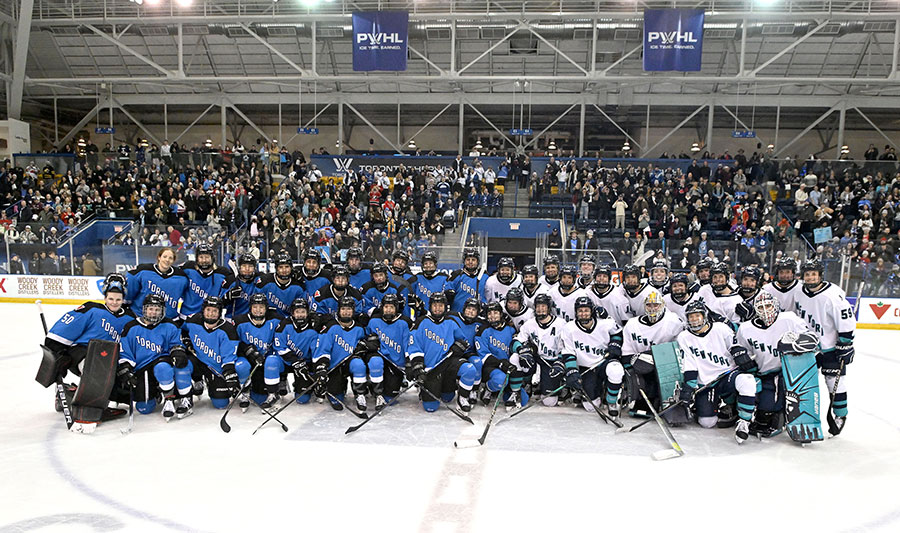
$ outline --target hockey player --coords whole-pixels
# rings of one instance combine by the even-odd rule
[[[730,271],[728,267],[725,263],[720,262],[712,266],[711,271],[710,295],[708,299],[702,296],[709,310],[717,315],[734,324],[740,323],[741,319],[736,310],[737,305],[741,303],[743,299],[738,292],[730,283]]]
[[[702,257],[697,263],[697,280],[690,289],[691,292],[700,294],[699,292],[702,287],[709,286],[711,282],[711,274],[710,270],[714,263],[709,257]],[[711,295],[710,292],[707,296]],[[700,296],[704,296],[702,293]]]
[[[585,290],[587,296],[590,297],[595,307],[602,309],[621,327],[625,324],[630,317],[627,311],[629,303],[625,296],[623,291],[618,290],[611,284],[612,276],[612,271],[609,265],[603,264],[595,268],[594,273],[594,282],[589,288]]]
[[[352,387],[357,405],[362,412],[366,409],[367,370],[366,363],[367,355],[370,351],[365,345],[367,319],[365,315],[355,313],[356,303],[351,297],[345,296],[339,302],[338,313],[324,326],[313,360],[315,371],[314,380],[317,384],[316,394],[320,399],[327,395],[332,408],[339,411],[343,409],[343,402],[347,387],[347,378],[352,376]]]
[[[753,303],[756,296],[761,291],[762,273],[758,267],[752,265],[748,265],[741,270],[740,279],[740,286],[738,293],[742,299],[735,307],[735,313],[741,322],[751,319],[754,311],[754,307]]]
[[[413,295],[415,298],[417,316],[426,314],[429,307],[430,299],[433,294],[445,291],[448,278],[447,273],[437,271],[437,255],[433,252],[426,252],[422,257],[421,263],[422,267],[422,273],[416,276],[416,280],[413,286]]]
[[[487,321],[481,325],[475,339],[475,346],[481,369],[481,378],[485,384],[481,396],[482,403],[486,405],[490,402],[492,397],[503,392],[504,384],[507,384],[511,395],[520,393],[525,374],[516,367],[510,360],[510,349],[516,330],[506,317],[500,302],[491,302],[486,309]],[[527,394],[524,401],[527,403]]]
[[[664,295],[668,293],[669,273],[668,265],[665,260],[666,259],[655,259],[649,273],[649,284],[654,288]]]
[[[381,263],[377,263],[371,268],[372,281],[364,285],[361,290],[363,298],[362,310],[366,313],[371,315],[374,310],[379,307],[384,296],[388,294],[397,294],[399,298],[399,291],[398,287],[389,281],[387,266]]]
[[[504,309],[516,331],[520,330],[522,325],[534,316],[533,311],[525,305],[525,297],[522,289],[516,288],[512,288],[506,295],[504,305]]]
[[[625,368],[633,367],[633,372],[629,374],[629,402],[634,402],[634,415],[639,416],[648,416],[648,410],[637,388],[641,388],[656,407],[660,402],[658,385],[655,375],[655,365],[652,353],[652,346],[674,341],[685,326],[674,313],[667,313],[662,296],[657,290],[651,289],[644,301],[644,310],[642,315],[628,320],[623,330],[622,354]]]
[[[695,293],[690,292],[688,279],[686,274],[682,273],[677,273],[671,277],[670,286],[670,292],[664,295],[663,299],[665,300],[667,310],[672,312],[678,316],[684,323],[687,323],[686,316],[686,308],[692,302],[698,299]]]
[[[370,390],[376,401],[375,407],[376,411],[381,409],[399,393],[403,385],[406,360],[406,352],[411,324],[408,318],[400,314],[400,302],[397,295],[389,294],[382,299],[381,307],[373,313],[366,328],[367,335],[376,335],[379,342],[378,352],[370,355],[367,365],[369,373]]]
[[[834,391],[833,411],[836,427],[828,427],[833,436],[839,434],[845,424],[847,413],[847,379],[837,377],[846,375],[848,365],[852,363],[855,351],[853,344],[856,325],[853,309],[846,300],[844,292],[837,286],[824,280],[822,262],[817,259],[806,259],[800,268],[803,285],[801,289],[795,292],[795,304],[796,314],[806,322],[811,332],[819,338],[819,347],[820,351],[817,355],[817,364],[825,379],[830,394]],[[836,380],[838,384],[835,391]]]
[[[363,308],[363,297],[361,292],[350,285],[350,276],[349,271],[345,265],[337,265],[333,268],[332,275],[333,281],[329,284],[318,290],[313,296],[310,310],[321,315],[329,316],[334,315],[337,311],[338,302],[342,298],[346,296],[352,297],[357,303],[356,311],[361,312]]]
[[[260,278],[257,269],[257,259],[251,254],[241,254],[238,259],[238,274],[230,286],[226,287],[226,294],[227,298],[230,302],[230,316],[234,317],[245,314],[249,312],[249,302],[251,296],[258,293],[257,284]]]
[[[686,330],[678,335],[677,341],[683,357],[684,386],[681,390],[680,397],[688,405],[693,401],[697,414],[699,425],[705,428],[717,427],[718,420],[717,413],[720,400],[730,404],[737,402],[738,421],[735,430],[735,440],[741,445],[748,437],[750,424],[756,405],[757,379],[754,375],[758,367],[745,348],[736,344],[733,330],[722,322],[710,322],[705,304],[701,301],[692,301],[686,308]],[[726,373],[724,377],[706,393],[695,397],[694,394],[698,387],[706,385]],[[738,368],[740,372],[730,372]]]
[[[363,256],[363,252],[361,248],[355,247],[348,250],[346,264],[350,274],[350,285],[359,289],[371,280],[371,274],[369,269],[363,268],[362,262]]]
[[[543,273],[538,280],[539,285],[548,292],[552,288],[559,282],[560,268],[560,261],[558,256],[551,254],[545,258],[543,266]]]
[[[275,274],[269,273],[262,275],[256,285],[255,291],[266,296],[269,306],[281,317],[288,316],[290,304],[298,297],[306,297],[304,288],[294,280],[292,269],[292,261],[290,255],[287,251],[281,251],[275,257]]]
[[[225,297],[226,304],[241,296],[237,289],[230,291],[226,290],[234,284],[234,274],[229,268],[216,266],[213,247],[207,244],[199,244],[196,249],[196,260],[186,262],[181,268],[188,280],[187,289],[184,294],[179,317],[183,320],[199,311],[206,297]]]
[[[275,332],[281,320],[279,316],[275,311],[268,308],[267,298],[262,294],[256,294],[250,297],[250,310],[247,314],[236,317],[234,324],[240,343],[237,353],[250,361],[262,360],[264,365],[262,377],[258,371],[255,373],[251,385],[251,398],[265,409],[271,406],[278,400],[279,383],[284,383],[284,396],[287,392],[286,383],[281,376],[284,367],[276,369],[276,365],[269,366],[269,358],[278,358],[275,351]]]
[[[476,354],[475,339],[478,331],[484,323],[480,318],[481,308],[480,302],[474,298],[467,298],[462,313],[450,313],[451,319],[456,321],[462,333],[462,337],[466,342],[468,346],[467,351],[462,355],[475,367],[476,375],[470,397],[470,405],[475,406],[477,399],[477,392],[481,382],[481,374],[482,370],[481,361]]]
[[[133,310],[143,310],[143,300],[150,294],[156,294],[162,297],[166,305],[166,318],[178,318],[178,303],[184,296],[188,286],[188,279],[181,268],[173,266],[176,259],[175,251],[171,248],[165,247],[158,250],[156,263],[138,265],[135,269],[129,270],[126,277],[127,283],[126,302],[130,303]]]
[[[522,290],[524,298],[524,306],[533,311],[534,305],[534,299],[537,294],[541,292],[546,292],[542,285],[539,284],[539,276],[537,268],[535,265],[527,265],[523,268],[522,275]]]
[[[585,254],[579,261],[579,274],[577,282],[579,288],[588,289],[593,282],[595,267],[596,269],[596,263],[593,256],[589,254]]]
[[[117,385],[124,396],[132,391],[136,410],[144,415],[154,412],[161,394],[164,400],[162,413],[167,422],[177,413],[182,417],[188,415],[192,404],[190,396],[191,388],[191,370],[177,365],[187,360],[178,327],[166,315],[166,301],[159,294],[150,294],[143,297],[142,316],[129,322],[122,331],[120,356],[117,374]]]
[[[585,295],[585,292],[577,287],[577,268],[573,265],[566,265],[562,270],[557,284],[548,291],[553,303],[555,315],[565,322],[569,322],[575,319],[574,305],[577,298]]]
[[[283,319],[276,328],[274,340],[276,355],[267,357],[264,364],[266,373],[271,376],[280,376],[286,367],[290,367],[294,375],[293,386],[297,403],[302,404],[308,403],[310,399],[310,394],[304,391],[313,385],[313,380],[310,374],[312,358],[318,343],[319,333],[313,322],[305,297],[299,297],[290,306],[290,316]]]
[[[565,324],[563,320],[553,315],[553,303],[549,294],[542,293],[535,296],[534,318],[523,325],[514,338],[512,349],[519,354],[520,360],[524,357],[527,368],[528,357],[535,357],[539,361],[538,369],[539,388],[543,405],[552,407],[558,404],[559,396],[549,394],[562,386],[566,371],[561,355],[563,347],[560,335]],[[523,350],[523,346],[531,345]],[[535,361],[531,360],[532,366]]]
[[[469,399],[476,376],[476,368],[464,359],[464,355],[469,347],[457,322],[448,316],[448,298],[443,294],[439,293],[431,296],[429,314],[419,318],[410,332],[410,343],[407,351],[408,365],[407,375],[410,379],[421,383],[420,399],[425,410],[429,412],[435,412],[440,407],[440,401],[451,402],[455,394],[460,409],[467,412],[472,408]]]
[[[121,274],[109,274],[103,282],[104,304],[89,301],[63,315],[50,329],[43,344],[54,353],[53,374],[63,379],[68,371],[80,377],[84,366],[88,343],[93,339],[98,339],[119,342],[123,328],[136,317],[128,307],[124,305],[125,279]],[[74,392],[74,386],[70,386],[70,391]]]
[[[407,300],[413,291],[413,287],[416,282],[417,276],[411,272],[409,265],[409,255],[405,250],[399,249],[393,252],[391,262],[389,269],[389,280],[398,288],[401,299]]]
[[[775,279],[770,283],[765,285],[762,289],[767,291],[775,297],[783,310],[794,310],[795,295],[801,284],[796,275],[797,269],[796,261],[790,257],[783,257],[776,262],[775,271]]]
[[[314,306],[313,300],[315,293],[331,282],[331,274],[330,265],[323,264],[321,256],[317,250],[313,249],[308,249],[304,255],[302,266],[297,267],[293,267],[293,278],[295,282],[300,284],[303,288],[311,308]],[[289,305],[292,300],[285,303]]]
[[[520,287],[522,282],[521,277],[515,270],[515,265],[514,260],[510,257],[504,257],[499,260],[498,264],[497,271],[486,280],[485,291],[487,302],[499,302],[504,299],[508,291],[512,288]]]
[[[646,281],[642,281],[640,267],[633,265],[628,265],[623,269],[622,276],[622,280],[621,291],[628,303],[627,313],[629,318],[638,317],[643,315],[645,308],[644,303],[647,297],[655,289]]]
[[[263,364],[263,359],[254,347],[243,342],[242,352],[238,353],[240,342],[235,326],[224,319],[224,302],[218,297],[207,297],[204,301],[201,311],[187,320],[182,327],[182,340],[190,354],[190,358],[173,358],[176,370],[185,369],[192,375],[195,369],[209,385],[209,396],[214,407],[220,409],[226,408],[231,397],[240,392],[239,405],[244,413],[249,408],[250,402],[249,394],[241,391],[251,373],[251,368]],[[182,396],[178,411],[180,418],[184,409],[190,414],[192,406],[191,395],[178,384],[178,394]]]
[[[463,253],[463,268],[455,271],[450,276],[447,283],[448,290],[447,294],[451,304],[450,311],[458,313],[462,311],[467,298],[476,298],[480,302],[485,302],[485,286],[488,274],[481,272],[481,261],[480,252],[475,248],[466,248]]]
[[[624,375],[624,369],[621,363],[622,331],[615,321],[609,318],[598,319],[591,298],[582,295],[575,302],[575,320],[564,325],[561,335],[563,348],[562,352],[567,371],[567,385],[577,390],[582,389],[587,396],[583,405],[589,411],[594,409],[586,402],[591,402],[599,408],[605,399],[609,416],[614,419],[618,416],[617,398]],[[574,369],[573,362],[578,366]]]
[[[763,290],[754,301],[754,318],[749,321],[741,323],[736,333],[736,343],[746,349],[758,367],[757,376],[760,382],[757,395],[757,408],[749,429],[749,433],[763,437],[771,437],[781,432],[783,424],[782,412],[784,407],[781,367],[781,354],[777,348],[779,341],[786,332],[795,332],[799,333],[808,331],[805,322],[792,312],[780,310],[774,296]]]

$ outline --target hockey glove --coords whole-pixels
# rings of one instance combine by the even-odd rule
[[[222,366],[222,378],[226,383],[227,387],[231,390],[233,395],[238,393],[240,389],[240,385],[239,378],[233,363],[228,363]]]
[[[533,348],[529,345],[524,345],[520,347],[518,352],[519,356],[519,366],[523,372],[528,373],[535,367],[535,353]]]
[[[378,335],[374,333],[369,333],[363,340],[366,350],[371,355],[377,354],[380,349],[380,341]]]
[[[119,363],[116,376],[120,388],[126,391],[129,391],[133,389],[138,385],[134,373],[134,368],[129,363]]]
[[[622,356],[622,336],[621,331],[611,334],[609,342],[607,346],[607,357],[613,359],[620,360]]]
[[[415,358],[409,362],[407,373],[408,378],[413,381],[420,382],[424,380],[425,370],[424,361],[420,358]]]
[[[582,386],[581,376],[579,370],[576,368],[570,368],[566,370],[565,378],[566,384],[570,389],[575,390],[580,390]]]
[[[172,360],[173,365],[177,368],[182,369],[186,367],[188,363],[188,355],[184,348],[180,346],[177,346],[172,348],[170,352],[170,356]]]
[[[855,350],[852,343],[843,343],[839,341],[836,345],[834,351],[839,363],[843,363],[845,365],[852,363],[855,352]]]
[[[263,365],[265,358],[253,345],[248,345],[243,352],[242,355],[252,366]]]
[[[745,300],[736,305],[735,310],[736,313],[742,322],[750,320],[754,316],[755,312],[752,301]]]
[[[558,359],[552,363],[549,373],[549,378],[554,379],[565,376],[566,372],[565,363],[560,359]]]
[[[501,359],[498,366],[499,370],[505,374],[509,374],[513,369],[514,367],[511,362],[507,359]]]
[[[319,398],[324,398],[326,391],[328,368],[330,361],[326,359],[316,363],[314,375],[315,379],[315,383],[314,394]]]
[[[688,405],[692,404],[695,389],[687,386],[681,388],[679,396],[679,400],[684,402]]]
[[[468,342],[464,340],[457,340],[450,346],[450,355],[457,357],[461,357],[468,350],[469,346]]]
[[[308,365],[306,360],[298,358],[290,364],[296,379],[308,381],[313,381],[309,375],[309,370]]]
[[[235,285],[225,293],[224,299],[229,302],[233,302],[239,299],[243,296],[244,291],[240,285]]]
[[[731,353],[734,363],[737,364],[741,371],[745,373],[756,373],[759,369],[757,363],[743,346],[736,345],[731,348]]]

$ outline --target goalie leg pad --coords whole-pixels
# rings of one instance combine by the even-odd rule
[[[34,379],[41,385],[46,388],[54,384],[57,378],[63,376],[71,360],[69,357],[53,350],[45,345],[41,345],[43,356],[37,373]]]
[[[72,402],[74,416],[76,420],[91,422],[100,422],[104,409],[108,406],[111,393],[115,382],[119,356],[119,344],[111,341],[95,340],[90,341],[86,354],[84,368],[80,382]]]

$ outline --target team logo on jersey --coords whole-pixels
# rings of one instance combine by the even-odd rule
[[[883,316],[890,308],[892,304],[885,304],[880,301],[876,304],[869,304],[871,309],[875,315],[879,321]]]

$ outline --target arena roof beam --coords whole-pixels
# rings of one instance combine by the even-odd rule
[[[140,121],[136,118],[123,106],[113,97],[114,106],[119,110],[145,133],[151,141],[158,145],[162,144],[156,136]]]
[[[527,143],[525,144],[523,148],[527,148],[531,145],[536,143],[539,138],[546,132],[548,131],[566,115],[580,103],[574,103],[563,112],[559,115],[547,126],[536,135]]]
[[[887,140],[889,144],[893,146],[897,146],[897,143],[887,135],[866,115],[858,108],[854,106],[853,108],[865,121],[869,123],[876,132],[880,134],[883,138]]]
[[[719,103],[719,106],[723,108],[730,116],[734,118],[736,122],[742,126],[746,130],[750,131],[752,129],[746,125],[740,118],[725,105]],[[756,137],[759,141],[765,144],[769,144],[761,137]]]
[[[195,125],[214,107],[218,104],[216,102],[209,104],[209,106],[189,125],[176,137],[172,140],[172,144],[176,142],[183,136]]]
[[[561,57],[573,65],[587,76],[590,72],[584,68],[577,62],[559,48],[553,44],[539,33],[529,24],[525,20],[521,20],[518,22],[526,28],[526,29],[554,51],[559,57]]]
[[[268,135],[258,126],[231,101],[229,99],[225,99],[227,106],[232,108],[238,116],[239,116],[249,125],[254,129],[268,141],[266,142],[271,142],[272,138]]]
[[[437,70],[440,75],[442,76],[447,74],[447,72],[423,54],[416,49],[410,44],[408,44],[409,51],[413,53],[425,61],[429,65],[433,68]],[[426,45],[427,47],[427,41],[425,41]]]
[[[816,34],[820,30],[833,21],[826,19],[813,29],[805,34],[789,45],[781,50],[768,60],[750,72],[748,76],[753,77],[765,68],[777,60],[785,54],[804,42],[809,38]]]
[[[245,24],[239,25],[252,37],[255,39],[274,54],[304,76],[308,77],[313,76],[311,72],[301,67],[272,45],[252,30]]]
[[[107,102],[103,101],[99,101],[66,135],[62,138],[61,138],[57,144],[59,146],[63,146],[67,143],[83,128],[88,124],[99,111],[105,108]]]
[[[486,122],[487,122],[489,126],[500,134],[502,138],[506,140],[511,146],[516,147],[516,143],[514,142],[501,130],[489,119],[470,102],[466,102],[467,105]]]
[[[524,29],[520,26],[511,30],[502,38],[487,49],[474,59],[460,69],[456,72],[457,76],[479,61],[505,42],[521,29]]]
[[[779,155],[791,145],[804,136],[822,121],[844,105],[843,101],[839,101],[821,115],[797,135],[777,150],[776,155]]]
[[[7,112],[9,118],[21,119],[22,105],[23,101],[29,43],[30,38],[33,7],[34,0],[22,0],[20,18],[17,23],[13,61],[12,78],[9,86]]]
[[[702,104],[658,141],[641,154],[643,157],[647,157],[661,144],[682,127],[701,111],[707,108],[708,103]]]
[[[642,149],[642,145],[632,137],[628,133],[625,129],[624,129],[604,111],[601,107],[595,103],[591,105],[593,105],[609,122],[621,132],[633,143],[640,149]]]
[[[85,26],[94,33],[134,56],[138,59],[169,77],[172,78],[176,77],[176,73],[165,68],[135,50],[129,46],[114,38],[90,24],[86,24]]]
[[[404,140],[400,143],[400,147],[406,144],[411,140],[415,139],[416,137],[436,120],[448,109],[455,103],[453,102],[446,104],[444,108],[436,114],[412,135],[408,138]],[[398,112],[399,110],[399,102],[398,104]]]
[[[345,105],[355,114],[367,125],[380,137],[390,145],[399,155],[405,155],[401,148],[396,145],[386,136],[374,125],[360,112],[352,105],[346,102],[343,102],[343,105]]]

